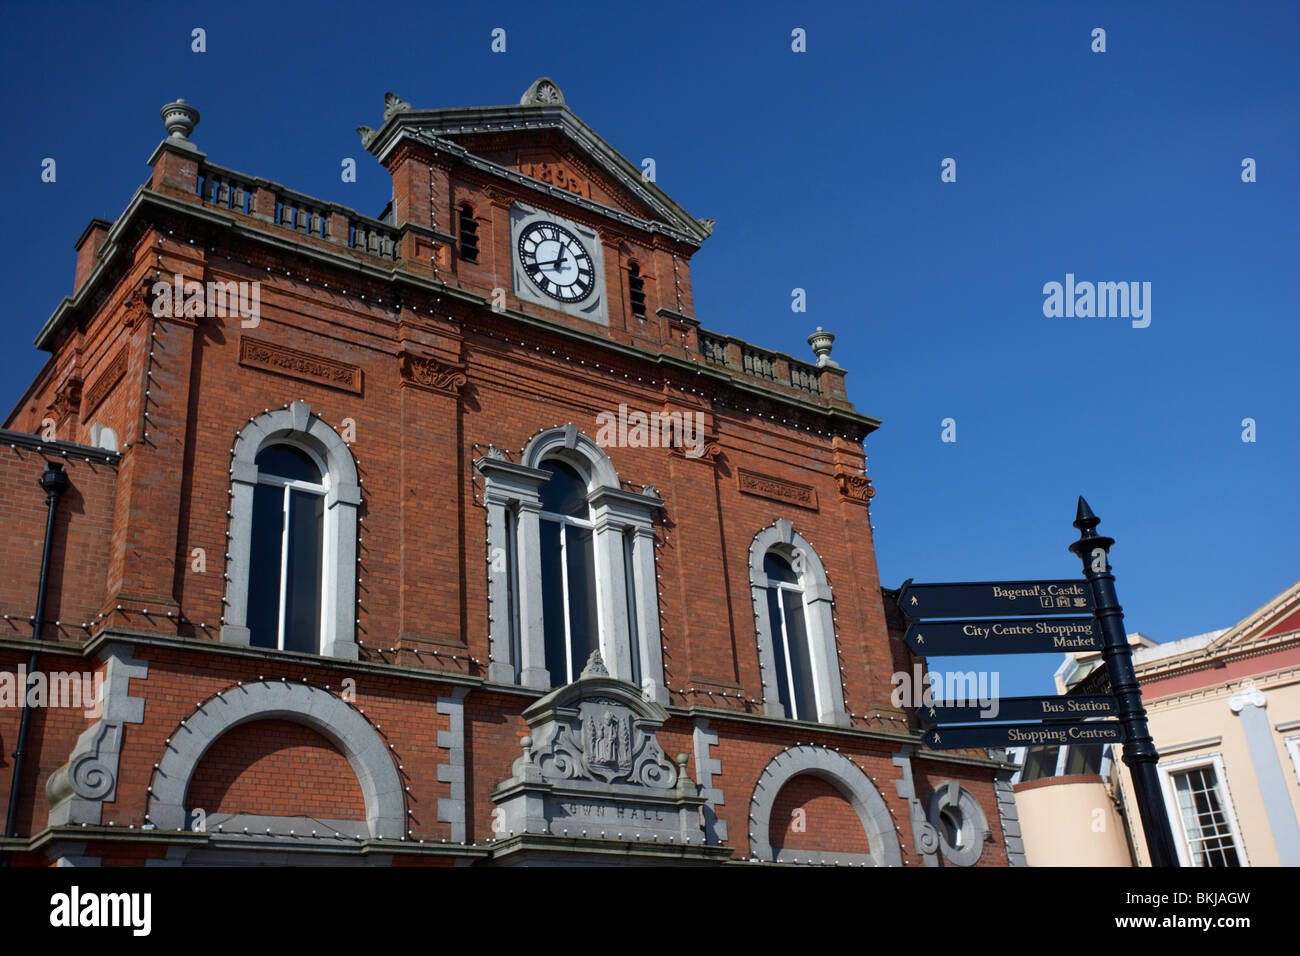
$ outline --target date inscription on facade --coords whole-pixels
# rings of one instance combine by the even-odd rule
[[[242,336],[240,342],[240,364],[252,368],[279,373],[295,378],[358,394],[362,392],[362,370],[358,367],[317,356],[284,346]]]
[[[122,348],[109,363],[105,370],[84,393],[81,416],[84,419],[94,412],[114,386],[123,378],[127,369],[127,358],[126,349]]]
[[[742,493],[770,499],[813,510],[818,510],[816,494],[813,487],[739,469],[738,474],[739,489]]]

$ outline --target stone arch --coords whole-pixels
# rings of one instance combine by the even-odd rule
[[[299,446],[323,465],[326,519],[323,564],[321,655],[356,660],[359,656],[355,630],[356,606],[357,509],[361,500],[357,470],[351,451],[338,433],[312,412],[307,402],[293,402],[289,407],[264,413],[243,426],[234,444],[230,473],[232,486],[230,534],[228,549],[225,618],[221,631],[221,641],[246,645],[250,643],[247,612],[251,555],[253,496],[258,480],[256,456],[268,444],[281,442]]]
[[[405,836],[405,806],[400,778],[382,738],[360,713],[326,690],[299,683],[261,681],[226,689],[209,698],[175,730],[155,774],[149,808],[149,820],[162,830],[187,830],[185,800],[189,784],[204,754],[219,737],[238,725],[265,719],[286,719],[311,727],[336,746],[348,761],[361,787],[366,807],[366,821],[371,837],[400,838]]]
[[[559,459],[575,467],[587,481],[589,490],[601,488],[620,488],[620,480],[611,460],[605,452],[594,440],[578,431],[573,424],[547,429],[534,436],[523,451],[522,464],[532,468],[539,468],[542,462],[548,459]]]
[[[879,866],[898,866],[902,864],[901,848],[888,807],[865,772],[847,757],[827,748],[810,745],[799,745],[782,752],[772,759],[759,777],[751,798],[749,843],[751,855],[764,862],[791,862],[848,863]],[[771,812],[781,788],[793,778],[807,773],[827,781],[840,792],[855,810],[866,834],[870,850],[867,855],[818,853],[811,851],[774,851],[770,841]]]
[[[755,535],[749,550],[749,573],[767,715],[784,716],[779,698],[773,633],[765,592],[764,556],[773,550],[789,561],[798,571],[803,595],[820,722],[849,726],[849,716],[845,710],[833,615],[833,594],[824,568],[816,551],[804,537],[794,530],[789,519],[779,519]]]

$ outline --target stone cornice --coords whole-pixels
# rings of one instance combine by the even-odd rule
[[[1201,648],[1173,658],[1156,661],[1134,668],[1140,684],[1149,684],[1219,667],[1226,662],[1256,657],[1295,645],[1300,645],[1300,630],[1226,646]]]
[[[1219,698],[1225,698],[1236,692],[1244,680],[1252,680],[1266,692],[1278,687],[1291,685],[1300,681],[1300,667],[1287,667],[1252,675],[1248,678],[1226,678],[1217,683],[1184,690],[1156,697],[1144,696],[1144,703],[1152,713],[1171,707],[1189,702]]]
[[[113,465],[117,465],[121,459],[120,453],[110,452],[104,449],[60,440],[45,440],[39,436],[0,427],[0,445],[9,445],[34,450],[44,455]]]
[[[41,652],[84,658],[92,657],[106,644],[114,643],[198,652],[223,657],[254,658],[265,662],[268,667],[278,664],[297,667],[306,666],[352,674],[363,673],[441,684],[462,686],[537,700],[549,692],[454,673],[404,665],[342,659],[238,645],[210,639],[185,638],[123,628],[104,629],[86,643],[63,643],[17,638],[0,637],[0,647],[27,652],[37,649]],[[719,708],[696,706],[685,707],[671,704],[664,707],[671,717],[688,719],[699,717],[784,728],[802,734],[876,740],[896,746],[920,746],[921,732],[882,730],[804,722]],[[913,757],[980,766],[1012,766],[1002,761],[961,755],[917,750]]]
[[[324,852],[341,855],[408,854],[454,855],[481,858],[491,855],[490,844],[456,844],[445,842],[426,842],[413,838],[405,840],[366,839],[331,846],[309,845],[304,847],[301,842],[288,839],[264,840],[242,840],[232,834],[209,832],[132,828],[125,826],[48,826],[28,837],[0,839],[0,848],[8,852],[31,852],[55,845],[62,841],[84,844],[89,841],[157,844],[247,851],[320,853]]]

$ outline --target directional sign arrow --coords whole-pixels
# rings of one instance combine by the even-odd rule
[[[987,707],[978,703],[956,704],[944,701],[936,701],[916,708],[917,717],[924,726],[1000,721],[1045,720],[1052,721],[1065,720],[1076,721],[1088,717],[1113,717],[1119,712],[1113,696],[1071,696],[1014,697],[991,700]]]
[[[910,624],[905,635],[905,641],[915,654],[925,656],[1002,654],[1009,653],[1045,653],[1102,649],[1101,630],[1096,620],[1090,617],[1062,617],[1035,619],[1018,618],[971,621],[947,621]]]
[[[932,749],[943,750],[988,747],[1008,747],[1049,745],[1122,743],[1125,739],[1123,725],[1117,721],[1085,721],[1030,724],[989,724],[981,726],[949,727],[943,726],[931,728],[923,736],[923,742]]]
[[[1070,580],[950,583],[906,583],[900,593],[899,604],[905,615],[912,620],[934,618],[1091,613],[1094,609],[1092,590],[1087,580]]]

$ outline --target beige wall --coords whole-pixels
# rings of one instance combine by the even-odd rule
[[[1221,795],[1225,795],[1232,809],[1248,866],[1276,866],[1280,863],[1241,720],[1229,707],[1229,698],[1243,688],[1239,680],[1227,684],[1152,700],[1144,700],[1161,767],[1175,766],[1190,758],[1206,758],[1216,755],[1222,764]],[[1300,814],[1300,780],[1283,738],[1300,734],[1300,729],[1279,733],[1275,726],[1300,720],[1300,672],[1290,670],[1254,677],[1256,688],[1264,693],[1268,701],[1265,711],[1290,795],[1293,812]],[[1120,761],[1120,748],[1113,747],[1115,773],[1128,811],[1140,865],[1150,865],[1128,768]],[[1176,844],[1187,846],[1176,813],[1171,810],[1171,822]],[[1182,745],[1218,737],[1218,741],[1187,749]],[[1162,781],[1168,806],[1173,806],[1166,779]],[[1027,851],[1031,844],[1026,836]]]
[[[1016,786],[1015,797],[1028,866],[1131,866],[1123,822],[1105,784],[1097,777],[1059,777]]]

